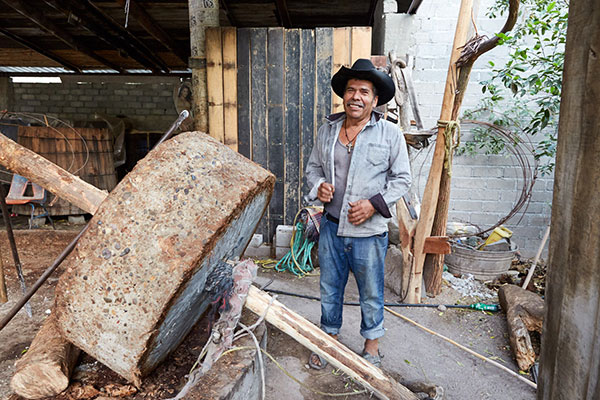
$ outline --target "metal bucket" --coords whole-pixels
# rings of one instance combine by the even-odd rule
[[[445,256],[445,262],[450,273],[462,275],[467,274],[472,274],[475,279],[483,281],[492,280],[505,273],[509,270],[513,259],[518,247],[513,244],[511,250],[505,251],[482,251],[473,249],[455,244],[452,244],[452,253]]]

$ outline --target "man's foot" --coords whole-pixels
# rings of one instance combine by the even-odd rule
[[[312,352],[309,358],[309,363],[308,363],[311,368],[318,370],[322,369],[328,364],[327,360],[315,352]],[[330,337],[334,339],[334,340],[338,340],[338,335],[330,335]]]
[[[363,351],[361,356],[366,360],[377,367],[381,367],[381,357],[379,353],[378,346],[378,339],[366,339],[365,342]]]
[[[381,357],[379,354],[375,355],[373,355],[365,351],[364,351],[361,356],[367,361],[373,365],[379,368],[381,367]]]
[[[309,366],[314,369],[318,370],[322,369],[328,364],[327,360],[322,357],[318,354],[318,353],[314,352],[310,354],[309,362]]]

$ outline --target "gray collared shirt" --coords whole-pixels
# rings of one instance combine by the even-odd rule
[[[378,194],[382,196],[388,207],[392,207],[409,189],[411,182],[409,159],[404,137],[397,126],[383,119],[380,113],[373,111],[370,120],[357,137],[348,173],[344,197],[340,211],[338,235],[350,237],[367,237],[387,232],[387,219],[378,213],[360,225],[352,225],[348,220],[349,203],[363,199],[369,199]],[[323,182],[330,182],[335,188],[335,175],[334,150],[340,129],[345,118],[344,112],[327,116],[327,122],[320,127],[306,167],[305,178],[311,191],[304,199],[308,202],[315,202],[319,185]]]

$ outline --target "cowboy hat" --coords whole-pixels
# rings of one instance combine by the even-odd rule
[[[343,66],[338,71],[331,79],[331,85],[334,91],[339,97],[343,98],[348,79],[354,79],[367,80],[373,83],[377,91],[378,99],[377,106],[385,104],[393,98],[395,91],[395,86],[393,80],[386,74],[376,69],[370,60],[366,59],[357,59],[350,69]]]

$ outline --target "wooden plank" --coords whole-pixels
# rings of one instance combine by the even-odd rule
[[[255,28],[250,29],[251,61],[250,69],[251,77],[251,96],[250,100],[251,114],[251,128],[252,160],[264,167],[268,169],[268,150],[267,111],[267,28]],[[270,239],[269,232],[269,210],[267,209],[257,230],[258,232],[263,234],[265,238]]]
[[[285,120],[284,155],[285,159],[284,190],[284,223],[287,225],[292,225],[296,214],[301,204],[299,195],[300,189],[300,112],[300,90],[301,82],[300,75],[303,67],[300,62],[300,30],[287,30],[285,34]]]
[[[312,351],[316,352],[323,357],[337,369],[339,369],[374,393],[378,399],[408,400],[416,400],[417,396],[383,372],[382,370],[374,366],[338,341],[333,339],[319,328],[295,312],[287,308],[278,301],[271,298],[268,294],[253,286],[250,286],[245,306],[256,314],[261,316],[265,315],[267,321]]]
[[[208,107],[208,125],[209,135],[223,144],[225,140],[224,133],[223,104],[223,73],[221,28],[207,28],[205,44],[206,48],[206,63]]]
[[[324,118],[331,113],[332,90],[330,84],[333,61],[332,57],[333,51],[333,28],[315,28],[316,46],[316,109],[317,113],[316,120],[318,126],[324,122]]]
[[[370,59],[371,53],[371,27],[351,27],[351,64],[353,64],[357,59],[362,58]]]
[[[344,27],[342,28],[334,28],[333,35],[333,69],[332,73],[336,73],[342,66],[351,67],[350,50],[350,28]],[[332,113],[343,112],[343,108],[342,99],[332,91],[333,106]]]
[[[315,60],[315,34],[313,30],[301,30],[301,37],[300,54],[302,69],[300,70],[301,90],[301,104],[300,108],[301,116],[301,127],[300,131],[301,139],[301,166],[300,170],[302,178],[313,145],[316,134],[316,126],[315,119],[316,115],[315,104],[315,96],[316,90],[315,85],[316,73],[315,69],[316,65]],[[303,183],[301,196],[308,195],[309,190],[304,179],[300,179]]]
[[[237,94],[237,51],[236,28],[232,27],[222,28],[223,58],[223,80],[224,134],[224,143],[233,150],[238,151],[238,133]]]
[[[238,152],[250,159],[252,159],[251,125],[250,121],[251,109],[250,92],[251,94],[250,65],[250,29],[237,29],[237,36],[237,104]]]
[[[283,186],[285,170],[285,164],[283,144],[284,140],[284,91],[285,87],[284,76],[284,28],[268,28],[268,37],[267,57],[268,61],[267,72],[268,107],[267,111],[268,125],[268,168],[276,177],[275,189],[269,205],[270,225],[269,238],[274,235],[276,226],[283,223],[284,209],[284,190]]]
[[[451,254],[451,247],[447,236],[431,236],[426,238],[424,246],[424,252],[428,254]]]

